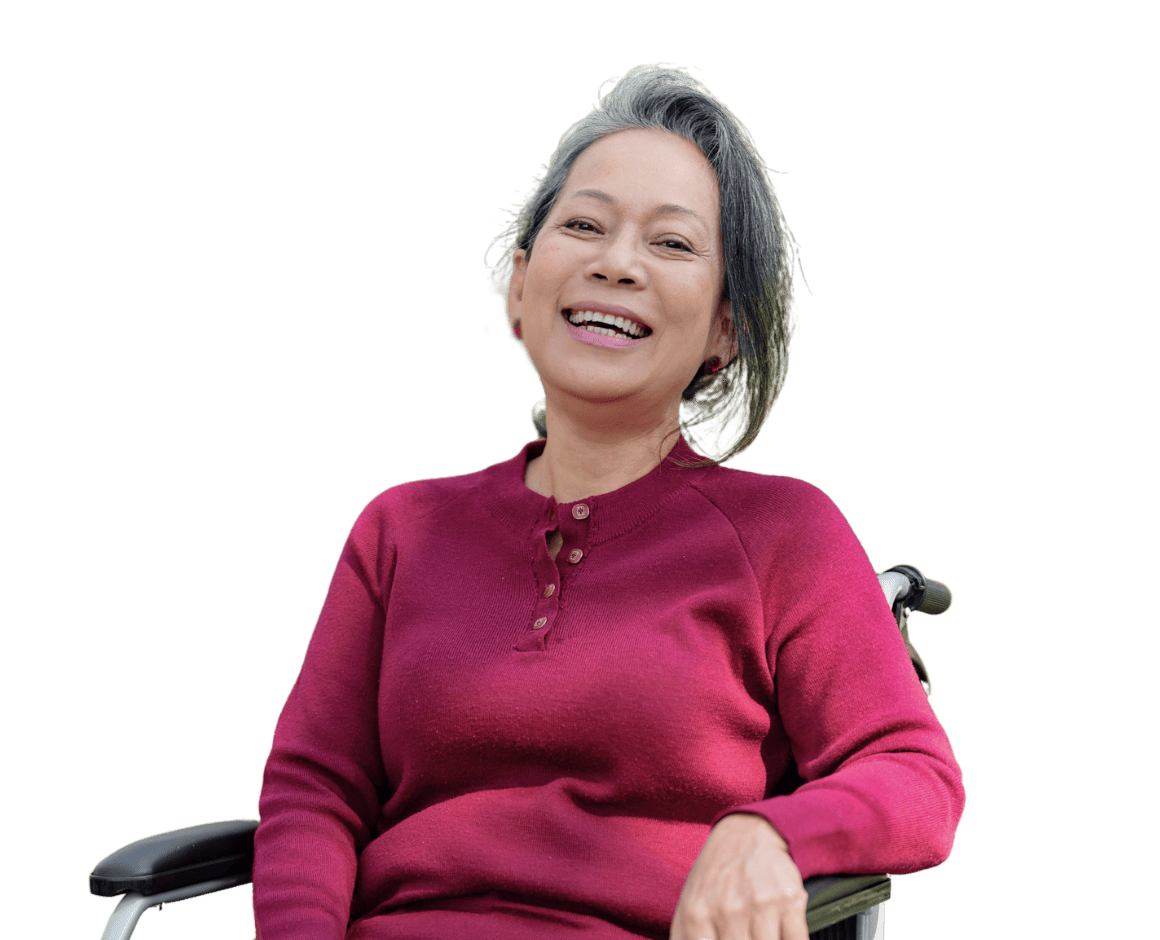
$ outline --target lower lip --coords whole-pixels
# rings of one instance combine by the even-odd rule
[[[583,343],[603,348],[622,348],[634,346],[641,343],[649,337],[633,338],[627,338],[616,336],[610,336],[573,325],[565,314],[563,318],[567,328],[573,338]]]

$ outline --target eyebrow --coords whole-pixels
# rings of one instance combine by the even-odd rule
[[[685,214],[698,220],[702,225],[706,225],[705,221],[694,211],[686,207],[676,204],[664,204],[656,207],[655,214]],[[589,197],[611,205],[616,201],[606,192],[597,189],[585,188],[572,193],[568,198]]]

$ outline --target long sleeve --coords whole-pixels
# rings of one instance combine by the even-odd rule
[[[369,840],[381,806],[384,775],[379,745],[377,704],[384,615],[382,586],[390,573],[391,560],[372,506],[361,516],[345,545],[300,673],[277,724],[272,751],[266,766],[260,804],[261,823],[255,837],[254,900],[256,920],[261,940],[343,938],[347,932],[358,854]]]
[[[793,521],[773,543],[747,545],[764,587],[764,613],[771,630],[766,652],[774,679],[777,713],[804,784],[790,795],[775,797],[734,809],[762,815],[782,834],[803,877],[840,872],[908,872],[936,865],[947,858],[965,801],[960,772],[949,743],[915,675],[899,633],[866,555],[844,518],[822,492],[794,480],[793,495],[778,508]],[[750,519],[745,532],[763,531]]]

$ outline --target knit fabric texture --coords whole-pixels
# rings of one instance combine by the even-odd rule
[[[714,822],[730,812],[758,813],[783,836],[801,875],[915,871],[946,859],[964,803],[960,769],[918,680],[869,561],[846,521],[825,494],[801,481],[714,467],[682,467],[698,457],[682,440],[654,471],[618,490],[564,505],[526,488],[523,471],[544,442],[531,443],[516,458],[471,475],[402,485],[380,495],[361,513],[344,548],[300,674],[281,715],[264,775],[253,877],[256,918],[261,939],[566,938],[666,938],[682,885]],[[778,784],[795,768],[804,784],[782,795]],[[553,560],[546,535],[557,528],[564,542]]]

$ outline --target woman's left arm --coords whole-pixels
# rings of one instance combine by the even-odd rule
[[[770,628],[766,656],[773,676],[775,709],[803,783],[792,793],[734,809],[761,815],[783,836],[803,878],[838,873],[904,873],[931,867],[947,859],[965,800],[960,769],[948,739],[923,690],[869,559],[843,516],[824,493],[800,483],[804,489],[793,530],[773,559],[758,559],[765,567],[765,608]]]
[[[682,893],[673,930],[715,928],[706,938],[805,937],[803,879],[828,873],[903,873],[937,865],[948,856],[964,802],[961,774],[946,735],[926,699],[868,558],[842,515],[823,493],[799,481],[785,481],[786,490],[764,520],[760,500],[749,499],[734,523],[761,587],[769,635],[766,651],[776,708],[771,735],[781,726],[804,784],[791,794],[730,808],[719,815]],[[781,913],[778,929],[769,926],[771,905]],[[702,940],[701,934],[673,933],[682,940]],[[741,924],[747,919],[753,925],[746,934]],[[790,913],[798,902],[801,916]]]

